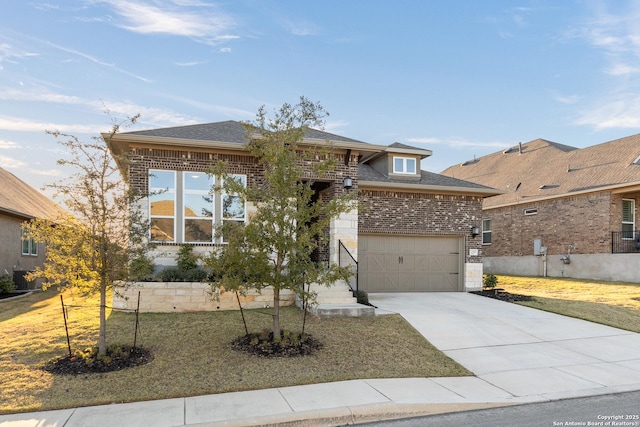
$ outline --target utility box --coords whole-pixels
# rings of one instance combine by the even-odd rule
[[[543,255],[542,245],[542,241],[540,238],[536,238],[533,242],[534,245],[533,250],[534,255],[538,256]]]

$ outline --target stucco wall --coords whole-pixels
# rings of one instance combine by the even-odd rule
[[[632,253],[630,254],[570,254],[570,264],[565,264],[561,259],[562,255],[551,255],[546,257],[547,277],[564,277],[612,281],[620,281],[640,283],[640,253]],[[544,256],[511,256],[509,257],[483,257],[484,273],[526,276],[544,276]]]
[[[16,217],[4,215],[0,215],[0,274],[8,273],[13,276],[13,270],[32,270],[37,266],[42,266],[45,259],[45,246],[42,242],[38,244],[38,256],[26,255],[22,255],[21,225],[24,220]]]

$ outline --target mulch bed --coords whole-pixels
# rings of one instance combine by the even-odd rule
[[[110,346],[107,350],[107,357],[103,358],[96,357],[97,349],[90,349],[90,354],[79,352],[74,353],[71,357],[67,356],[49,361],[45,365],[42,369],[53,374],[70,375],[111,372],[142,365],[148,363],[153,360],[153,356],[150,351],[142,348],[122,345],[123,346]],[[114,348],[120,349],[115,351]]]
[[[516,294],[512,294],[505,291],[501,289],[490,289],[492,290],[473,291],[471,293],[499,300],[508,302],[529,301],[533,300],[533,297],[524,295]]]
[[[239,337],[231,343],[233,349],[262,357],[291,357],[309,355],[322,348],[322,344],[309,334],[305,334],[302,338],[299,333],[283,332],[281,334],[283,338],[278,342],[273,341],[273,332],[253,333]]]

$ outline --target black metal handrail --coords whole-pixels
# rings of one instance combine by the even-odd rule
[[[339,239],[338,263],[340,267],[347,266],[355,266],[355,271],[353,277],[352,275],[348,284],[351,290],[355,295],[358,290],[358,263],[357,261],[343,243]],[[343,251],[349,257],[346,258],[347,264],[343,266],[343,259],[342,255]]]
[[[640,252],[640,230],[616,231],[612,232],[611,245],[611,250],[613,254],[620,253],[633,253]]]

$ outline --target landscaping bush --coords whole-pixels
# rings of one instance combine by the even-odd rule
[[[497,286],[498,280],[498,279],[495,275],[491,274],[487,274],[483,275],[483,288],[486,289],[493,289]]]
[[[16,286],[11,276],[7,274],[4,274],[0,276],[0,293],[10,293],[16,290]]]
[[[193,253],[193,245],[188,244],[184,244],[180,246],[177,258],[177,266],[181,271],[186,272],[198,268],[198,261],[199,257]]]
[[[357,303],[365,305],[369,305],[368,295],[367,292],[366,292],[362,290],[357,290],[356,293]]]

